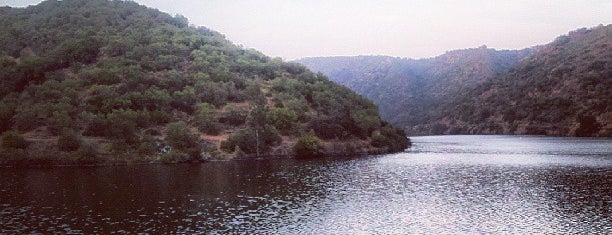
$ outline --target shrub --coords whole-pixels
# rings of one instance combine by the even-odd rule
[[[373,135],[371,141],[371,145],[378,148],[388,145],[388,141],[386,137],[382,135],[378,134],[374,134],[376,135]]]
[[[206,134],[215,135],[219,134],[222,130],[221,124],[217,121],[215,108],[211,105],[207,103],[201,103],[197,105],[196,117],[196,121],[198,125],[198,129]]]
[[[124,154],[133,148],[125,141],[121,139],[110,139],[111,147],[110,149],[112,153],[118,156],[119,155]]]
[[[193,147],[197,145],[197,137],[191,133],[184,122],[177,122],[173,123],[167,124],[166,139],[174,148],[183,149]]]
[[[13,125],[13,117],[15,113],[15,110],[19,103],[18,99],[14,97],[15,92],[10,95],[6,96],[0,100],[0,133],[10,129]],[[0,85],[2,85],[1,81]],[[0,90],[2,89],[1,87]]]
[[[28,144],[24,137],[17,133],[18,132],[10,131],[6,131],[2,136],[2,146],[5,148],[20,149],[24,149],[26,148]]]
[[[179,152],[173,151],[171,151],[171,152],[163,154],[159,156],[159,160],[163,163],[169,164],[171,163],[175,163],[186,162],[190,160],[190,156],[187,154]]]
[[[394,128],[394,127],[388,124],[384,124],[386,125],[381,128],[380,135],[384,138],[373,136],[371,144],[375,147],[381,147],[385,146],[388,147],[388,151],[404,151],[407,147],[411,145],[410,140],[406,137],[406,133],[403,130]]]
[[[351,111],[350,116],[356,128],[355,132],[357,132],[359,137],[364,137],[369,136],[371,132],[379,128],[380,126],[380,120],[378,116],[377,110],[373,109],[368,109],[364,110]]]
[[[58,138],[57,143],[59,150],[64,151],[74,151],[79,149],[82,141],[80,136],[75,132],[71,130],[67,129],[64,129],[60,134]]]
[[[311,107],[305,99],[301,97],[297,98],[285,97],[283,100],[284,106],[292,110],[297,114],[298,114],[298,119],[301,121],[306,121],[308,118],[307,113]]]
[[[296,143],[293,148],[296,157],[301,158],[307,158],[323,156],[324,155],[323,151],[323,147],[319,139],[312,133],[307,134],[307,135],[300,137]]]
[[[266,125],[259,130],[252,128],[243,129],[238,131],[227,139],[221,143],[221,149],[227,152],[231,152],[235,150],[236,146],[240,148],[244,152],[250,154],[259,152],[262,153],[269,151],[271,147],[279,144],[282,140],[278,132],[273,126]]]
[[[149,112],[149,119],[151,123],[156,124],[165,124],[169,122],[172,118],[171,114],[167,113],[169,112],[164,112],[156,110],[154,110]]]
[[[348,131],[341,125],[335,122],[338,120],[333,120],[329,118],[315,118],[309,122],[309,126],[313,129],[317,136],[323,139],[328,139],[343,138],[349,135]]]
[[[226,152],[230,152],[232,151],[232,147],[237,147],[237,146],[234,139],[228,138],[227,140],[221,141],[220,146],[221,150],[225,151]]]
[[[124,142],[129,145],[137,142],[138,138],[136,134],[137,121],[138,117],[138,113],[132,110],[113,110],[113,112],[107,115],[107,123],[108,127],[106,130],[106,137],[119,140]]]
[[[150,156],[155,154],[158,150],[158,143],[156,139],[151,135],[145,134],[142,138],[139,145],[138,144],[137,151],[138,155],[143,156]],[[146,131],[145,132],[153,130],[158,131],[154,129],[150,129]]]
[[[267,123],[269,123],[284,134],[289,134],[291,130],[295,125],[296,121],[297,123],[298,115],[294,111],[287,108],[271,108],[266,114],[266,119]]]
[[[37,114],[34,108],[30,107],[24,107],[16,113],[14,117],[14,123],[17,130],[24,132],[30,131],[38,126],[37,115]]]
[[[102,137],[106,135],[106,132],[108,128],[108,121],[104,118],[97,116],[95,116],[88,124],[84,132],[83,133],[84,136],[91,136]]]
[[[173,148],[173,149],[182,151],[190,155],[191,157],[196,158],[199,156],[200,151],[199,142],[199,138],[190,132],[187,126],[184,122],[175,122],[167,125],[166,136],[166,140]]]
[[[48,127],[49,131],[53,134],[60,134],[61,131],[68,128],[72,128],[74,124],[74,123],[72,119],[66,111],[60,111],[62,112],[54,111],[52,115],[48,120]]]
[[[198,124],[198,128],[200,131],[209,135],[217,135],[223,131],[223,128],[221,124],[217,122],[211,121],[200,121]]]
[[[97,146],[92,143],[86,142],[81,142],[81,145],[77,152],[77,155],[81,161],[89,161],[90,163],[94,163],[98,154]]]
[[[247,109],[232,105],[228,105],[227,110],[222,116],[220,119],[221,124],[222,123],[226,123],[235,126],[241,125],[245,123],[248,115],[248,111]]]

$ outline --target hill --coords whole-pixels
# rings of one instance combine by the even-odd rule
[[[436,108],[452,100],[463,91],[483,82],[488,78],[511,68],[534,50],[528,49],[515,51],[511,50],[503,50],[499,51],[482,46],[478,48],[451,51],[437,57],[419,60],[382,56],[328,57],[307,58],[296,61],[315,71],[328,75],[331,80],[346,86],[370,99],[380,107],[381,116],[393,124],[411,129],[412,127],[429,123],[440,112]]]
[[[378,56],[334,57],[306,58],[298,61],[311,69],[328,75],[330,79],[346,86],[371,99],[380,106],[381,116],[393,124],[405,127],[410,134],[540,134],[560,136],[612,136],[611,90],[612,74],[609,64],[612,58],[610,25],[590,29],[580,29],[558,38],[550,44],[517,51],[498,51],[484,47],[452,51],[434,58],[417,60]]]
[[[523,60],[509,72],[495,76],[467,91],[456,99],[446,104],[438,116],[427,129],[434,129],[436,133],[540,134],[560,136],[612,136],[612,50],[610,43],[612,39],[612,25],[600,26],[589,29],[583,28],[559,37],[554,41],[540,48],[537,52]]]
[[[130,162],[177,162],[216,158],[225,159],[239,157],[345,155],[402,151],[410,144],[403,132],[382,121],[374,104],[346,88],[335,84],[320,74],[314,74],[303,66],[268,57],[254,50],[235,46],[221,34],[206,28],[190,26],[187,19],[179,15],[174,16],[127,1],[87,0],[50,0],[25,8],[0,7],[0,131],[2,135],[0,162],[7,164],[117,163]]]

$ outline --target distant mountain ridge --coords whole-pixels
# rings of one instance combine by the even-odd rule
[[[367,97],[379,105],[382,117],[394,124],[404,126],[412,134],[542,134],[562,136],[611,136],[612,73],[609,66],[612,58],[610,25],[600,26],[590,29],[583,28],[559,37],[549,44],[521,50],[496,50],[483,47],[451,51],[437,57],[419,60],[380,56],[334,57],[307,58],[296,61],[315,71],[328,75],[331,80],[346,86]]]
[[[533,49],[515,50],[495,50],[483,46],[478,48],[451,51],[437,57],[419,60],[386,56],[324,57],[305,58],[297,61],[314,71],[328,75],[331,80],[343,85],[372,100],[379,105],[382,117],[395,125],[404,126],[412,126],[426,123],[430,115],[430,107],[440,105],[460,91],[468,84],[479,84],[489,77],[509,69],[516,64],[523,58],[532,53]]]

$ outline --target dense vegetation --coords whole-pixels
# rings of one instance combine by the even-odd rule
[[[157,160],[173,162],[215,157],[294,155],[293,149],[300,149],[300,155],[310,155],[299,144],[312,142],[297,141],[303,136],[320,144],[311,155],[402,151],[409,143],[403,132],[393,128],[379,118],[377,106],[344,87],[334,84],[321,74],[314,74],[301,65],[270,58],[254,50],[235,46],[218,33],[203,27],[189,26],[186,17],[174,16],[127,1],[90,0],[49,0],[24,9],[0,7],[0,132],[3,136],[0,161],[19,160],[49,163],[75,160],[96,162],[105,161],[146,161]],[[374,137],[383,138],[387,142],[372,141]]]
[[[380,107],[381,116],[393,124],[407,128],[428,123],[436,116],[438,112],[435,108],[453,99],[468,87],[485,81],[489,77],[509,69],[523,58],[531,53],[530,49],[515,51],[504,50],[500,51],[484,47],[451,51],[437,57],[417,60],[393,57],[379,56],[333,57],[306,58],[296,61],[305,65],[314,71],[319,71],[329,76],[331,80],[346,86],[372,100]]]
[[[610,46],[612,25],[581,29],[560,37],[550,44],[519,51],[497,51],[485,48],[452,51],[431,59],[415,60],[386,57],[355,57],[309,58],[298,61],[313,70],[328,74],[331,79],[347,86],[372,100],[380,106],[382,117],[394,124],[406,127],[411,134],[540,134],[564,136],[612,136],[612,85],[610,64],[612,53]]]
[[[432,123],[436,133],[493,133],[516,134],[539,134],[569,136],[612,136],[612,53],[610,43],[612,39],[612,24],[588,29],[580,29],[559,37],[553,42],[540,48],[537,52],[523,61],[510,71],[488,80],[444,106],[439,119]]]

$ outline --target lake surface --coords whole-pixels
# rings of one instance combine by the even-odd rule
[[[281,159],[250,161],[214,162],[190,165],[146,165],[111,167],[65,167],[50,169],[0,169],[0,233],[125,233],[195,233],[220,234],[235,233],[258,234],[395,234],[418,233],[449,234],[512,233],[565,234],[572,233],[603,234],[612,232],[612,139],[592,139],[514,136],[433,136],[412,138],[414,146],[406,153],[353,158],[303,160]]]

